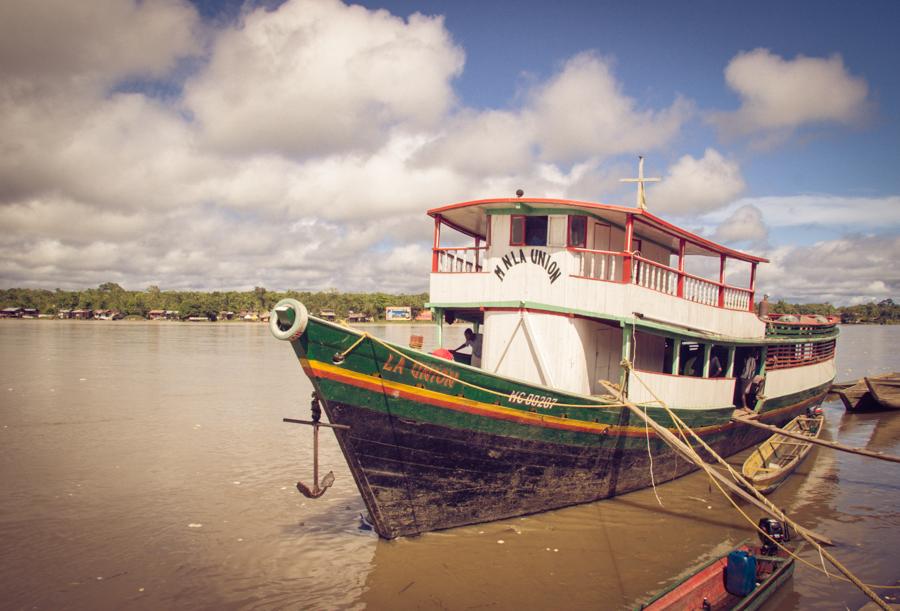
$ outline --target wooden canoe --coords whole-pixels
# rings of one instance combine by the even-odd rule
[[[881,407],[891,409],[900,409],[900,371],[879,376],[865,377],[865,383],[869,392],[874,399]]]
[[[867,385],[865,380],[861,380],[848,388],[838,389],[836,392],[844,404],[847,411],[853,412],[860,411],[868,411],[878,409],[878,403],[872,396]]]
[[[781,435],[776,433],[755,449],[745,461],[742,468],[742,474],[756,489],[765,494],[773,491],[796,469],[812,448],[813,444]],[[812,438],[818,438],[823,427],[824,417],[799,416],[784,426],[785,430]]]
[[[711,561],[684,579],[658,594],[652,599],[640,605],[637,609],[654,611],[671,610],[698,610],[706,608],[717,610],[745,610],[758,609],[792,575],[794,568],[794,560],[780,549],[777,556],[762,556],[758,547],[746,545],[742,545],[735,549],[748,551],[757,557],[757,586],[746,596],[740,597],[726,591],[726,569],[728,562],[728,553]]]

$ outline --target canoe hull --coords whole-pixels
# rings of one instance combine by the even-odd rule
[[[800,441],[776,433],[748,456],[742,467],[742,474],[760,493],[767,494],[775,490],[796,470],[812,449],[813,444]],[[824,417],[812,418],[805,416],[799,416],[783,427],[788,431],[805,435],[815,440],[821,433],[824,422]]]
[[[879,376],[872,376],[864,378],[866,387],[871,395],[880,407],[887,409],[900,409],[900,373],[895,373]]]
[[[759,585],[751,592],[742,598],[728,593],[725,589],[725,574],[727,563],[727,554],[705,565],[689,576],[640,606],[641,610],[655,611],[693,609],[702,609],[706,600],[713,609],[737,611],[747,611],[758,609],[792,576],[794,569],[794,560],[781,551],[774,561],[765,556],[758,555],[759,549],[742,546],[736,549],[748,551],[757,555],[757,561],[760,568]]]

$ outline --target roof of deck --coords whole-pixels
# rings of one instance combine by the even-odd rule
[[[526,213],[533,212],[561,213],[574,210],[581,211],[611,224],[624,227],[626,215],[632,214],[637,222],[634,226],[635,235],[645,237],[661,245],[667,246],[676,254],[679,250],[679,242],[682,238],[686,241],[685,254],[704,255],[723,254],[730,258],[751,262],[768,262],[767,259],[732,249],[680,228],[643,209],[571,200],[523,197],[474,200],[452,204],[428,210],[427,214],[432,217],[440,216],[442,222],[465,234],[485,239],[487,230],[488,212]]]

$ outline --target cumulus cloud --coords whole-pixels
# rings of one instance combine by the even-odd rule
[[[736,209],[732,214],[719,225],[714,235],[715,240],[728,243],[748,242],[757,244],[764,243],[768,237],[768,231],[760,209],[752,205],[745,205]]]
[[[706,150],[702,158],[698,159],[686,154],[669,168],[668,172],[661,182],[648,188],[648,201],[652,210],[680,215],[706,212],[723,206],[734,200],[746,187],[738,164],[711,148]]]
[[[790,131],[807,124],[829,122],[848,124],[859,120],[865,112],[868,89],[865,79],[849,74],[840,55],[824,58],[799,56],[792,60],[786,60],[762,48],[736,55],[725,69],[726,82],[741,98],[741,107],[733,112],[712,113],[710,120],[726,134],[740,136],[760,132]]]
[[[625,95],[612,72],[610,62],[590,53],[582,53],[567,61],[561,72],[533,92],[531,106],[537,136],[545,159],[565,162],[589,156],[606,156],[621,153],[638,153],[660,148],[671,141],[692,113],[692,105],[683,98],[676,99],[670,107],[659,111],[639,109],[636,100]]]
[[[759,289],[777,298],[801,302],[828,301],[837,304],[874,301],[896,296],[900,287],[900,268],[895,264],[900,258],[900,236],[850,235],[839,239],[823,241],[804,247],[782,246],[767,254],[772,263],[760,267],[758,281]]]
[[[176,0],[157,0],[150,2],[98,0],[87,3],[64,0],[43,0],[38,4],[27,2],[0,2],[0,24],[4,24],[0,38],[0,90],[18,96],[39,93],[46,95],[49,90],[84,91],[84,84],[111,84],[124,77],[137,76],[162,77],[172,69],[179,58],[199,52],[198,33],[199,20],[196,10],[187,2]]]
[[[455,100],[450,81],[462,71],[464,52],[453,43],[440,18],[414,14],[406,21],[383,10],[370,11],[360,6],[347,6],[336,0],[291,0],[274,11],[257,10],[246,15],[241,24],[218,35],[208,67],[186,86],[185,102],[211,145],[232,153],[275,151],[298,157],[346,151],[370,150],[385,142],[386,128],[401,123],[412,129],[433,127]]]

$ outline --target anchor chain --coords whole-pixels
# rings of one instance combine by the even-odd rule
[[[282,420],[286,422],[311,425],[313,429],[313,487],[311,488],[299,480],[296,485],[299,492],[308,498],[320,498],[331,485],[335,482],[334,474],[330,470],[319,482],[319,462],[318,457],[319,443],[318,436],[320,427],[326,427],[340,429],[349,429],[344,425],[321,423],[321,402],[317,392],[313,391],[311,397],[311,421],[306,421],[286,418]]]

